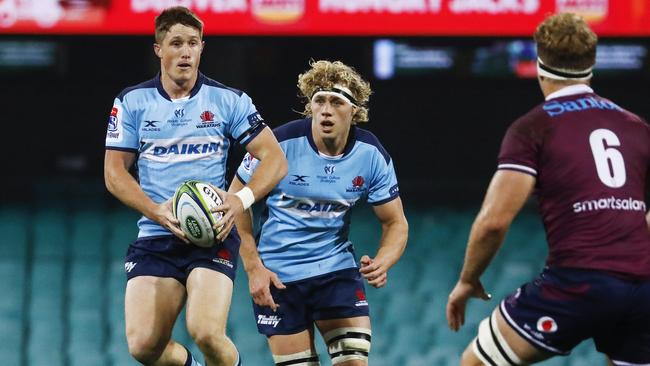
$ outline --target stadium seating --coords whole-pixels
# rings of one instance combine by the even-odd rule
[[[113,206],[89,194],[72,202],[54,199],[47,200],[48,204],[31,210],[18,206],[0,207],[0,229],[4,236],[0,246],[0,349],[2,365],[15,366],[32,365],[39,366],[88,365],[115,366],[138,365],[129,355],[124,335],[123,300],[125,281],[123,259],[128,243],[135,239],[137,214],[119,205]],[[373,323],[373,338],[370,364],[374,366],[433,366],[457,365],[461,351],[474,336],[479,321],[489,314],[500,299],[537,274],[541,268],[546,251],[544,233],[535,213],[525,212],[514,223],[502,250],[482,280],[495,299],[491,302],[473,301],[468,306],[466,324],[457,334],[448,330],[445,317],[446,298],[455,282],[462,263],[467,236],[476,210],[411,209],[407,213],[410,225],[409,244],[402,259],[390,272],[387,286],[381,289],[367,288]],[[235,285],[228,332],[241,351],[245,366],[273,365],[264,337],[258,334],[252,313],[246,276],[240,265]],[[356,255],[374,254],[380,235],[380,227],[370,209],[362,206],[353,213],[351,238],[355,243]],[[568,357],[556,358],[540,364],[547,366],[582,366],[604,364],[604,357],[596,353],[592,343],[584,342]],[[187,334],[183,312],[173,332],[175,338],[185,343],[198,355],[199,351]],[[331,365],[319,336],[318,350],[323,365]]]

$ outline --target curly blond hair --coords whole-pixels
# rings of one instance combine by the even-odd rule
[[[547,66],[558,68],[572,70],[583,70],[591,67],[595,64],[596,58],[596,46],[599,39],[583,18],[578,15],[571,13],[562,13],[549,17],[537,27],[534,37],[537,47],[538,56]]]
[[[311,68],[298,76],[298,83],[297,85],[300,90],[301,96],[306,100],[304,112],[301,113],[308,117],[312,117],[311,102],[311,98],[316,91],[320,88],[328,89],[338,85],[347,87],[351,92],[358,105],[352,120],[354,124],[368,121],[368,110],[367,103],[372,92],[369,83],[363,79],[355,69],[339,61],[333,61],[320,60],[310,62]]]

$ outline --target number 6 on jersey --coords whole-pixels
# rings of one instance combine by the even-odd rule
[[[618,188],[623,186],[626,181],[626,171],[623,157],[619,150],[612,148],[620,146],[620,142],[617,136],[611,130],[605,129],[597,129],[592,132],[589,137],[590,144],[596,166],[599,179],[607,186],[613,188]]]

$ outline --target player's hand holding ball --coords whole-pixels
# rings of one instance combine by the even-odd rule
[[[217,236],[217,240],[222,241],[228,236],[235,223],[235,217],[244,212],[244,206],[242,200],[235,194],[225,191],[213,186],[212,187],[223,199],[221,204],[211,208],[211,212],[216,213],[220,215],[220,219],[214,223],[214,227],[219,227],[219,233]]]
[[[171,232],[177,237],[186,243],[190,243],[184,232],[181,230],[179,221],[176,217],[173,211],[172,199],[168,199],[168,200],[162,203],[156,205],[156,208],[151,218],[167,229]]]

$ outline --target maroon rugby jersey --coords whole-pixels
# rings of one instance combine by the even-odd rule
[[[504,137],[498,161],[498,168],[518,171],[536,176],[535,194],[538,198],[549,246],[548,266],[598,269],[639,277],[650,277],[650,235],[645,219],[646,206],[644,199],[646,173],[650,163],[650,127],[641,118],[598,96],[585,85],[566,87],[512,124]]]

